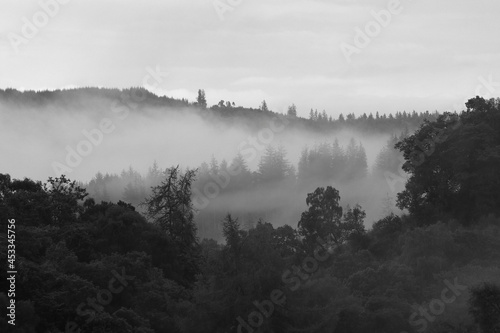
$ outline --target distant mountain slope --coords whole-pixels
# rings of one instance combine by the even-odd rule
[[[134,88],[122,89],[88,87],[71,89],[48,91],[21,91],[14,89],[0,89],[0,112],[3,109],[8,110],[10,106],[29,110],[58,109],[68,111],[79,111],[83,108],[91,110],[97,114],[104,110],[114,107],[127,106],[134,112],[149,112],[153,110],[195,112],[207,119],[213,118],[230,124],[236,122],[250,127],[261,128],[264,121],[267,125],[269,119],[277,116],[281,117],[286,116],[290,122],[290,127],[323,132],[345,128],[372,133],[398,133],[404,131],[413,131],[423,123],[424,119],[434,120],[438,117],[438,112],[430,113],[405,112],[398,112],[394,115],[366,113],[357,117],[352,113],[341,113],[337,116],[328,115],[326,111],[320,112],[311,110],[309,119],[281,114],[272,111],[238,106],[222,101],[212,107],[206,108],[198,106],[196,102],[190,102],[185,99],[177,99],[164,96],[158,96],[143,88]]]

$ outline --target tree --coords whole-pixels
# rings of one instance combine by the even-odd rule
[[[166,179],[159,185],[152,189],[152,194],[144,203],[147,216],[167,234],[167,235],[178,247],[185,260],[187,279],[192,279],[197,271],[197,263],[199,255],[199,246],[196,234],[197,229],[194,222],[194,214],[191,199],[192,195],[191,190],[191,186],[195,178],[195,170],[187,170],[183,175],[177,166],[166,170]]]
[[[398,141],[397,135],[392,135],[389,139],[386,144],[381,150],[377,156],[376,159],[373,171],[378,177],[382,177],[385,173],[389,172],[394,174],[399,173],[401,164],[400,160],[401,154],[397,149],[393,148]]]
[[[296,117],[297,115],[297,110],[295,105],[293,103],[292,105],[288,107],[287,115],[289,116]]]
[[[367,159],[366,152],[362,144],[360,143],[358,147],[358,150],[356,156],[356,165],[357,177],[362,178],[366,177],[368,170]]]
[[[469,301],[470,308],[470,312],[473,316],[476,323],[480,327],[482,332],[487,333],[500,333],[500,287],[494,284],[488,283],[483,284],[483,285],[472,288],[471,297]]]
[[[309,119],[313,121],[316,120],[315,117],[313,109],[311,108],[309,116]]]
[[[148,172],[146,176],[146,185],[149,189],[150,188],[154,186],[157,186],[161,181],[163,173],[158,166],[157,162],[155,161],[154,160],[153,166],[148,169]]]
[[[332,146],[332,179],[335,180],[339,180],[341,177],[345,172],[347,160],[344,151],[340,145],[337,138],[335,138],[335,140]]]
[[[346,237],[350,237],[352,235],[359,235],[365,233],[364,220],[366,216],[365,212],[359,204],[356,204],[352,209],[348,204],[347,209],[344,215],[344,220],[343,227],[345,230]]]
[[[128,171],[123,170],[121,174],[122,182],[126,185],[123,191],[123,199],[128,202],[137,205],[143,201],[146,196],[146,190],[144,180],[140,174],[136,171],[129,167]]]
[[[260,161],[258,170],[260,179],[263,183],[271,181],[279,181],[284,179],[288,176],[290,176],[290,164],[286,158],[286,153],[285,148],[281,146],[276,149],[271,146],[267,146],[265,152]]]
[[[345,119],[342,113],[339,115],[339,116],[338,120],[340,124],[341,124],[345,123]]]
[[[210,163],[210,174],[213,176],[218,175],[219,171],[219,166],[218,162],[213,155],[212,155]]]
[[[203,108],[205,108],[207,107],[207,103],[206,98],[205,91],[201,89],[199,89],[198,92],[197,101],[197,105]]]
[[[297,231],[288,225],[283,225],[285,226],[278,227],[275,231],[273,235],[273,243],[275,244],[275,248],[280,252],[281,256],[286,257],[291,256],[297,253],[300,248],[300,242]]]
[[[55,178],[50,177],[43,187],[44,191],[49,195],[49,204],[52,215],[52,221],[56,224],[60,224],[74,222],[83,211],[83,207],[80,205],[88,194],[87,194],[86,190],[77,185],[75,181],[71,181],[63,175]]]
[[[298,224],[298,231],[300,235],[304,237],[304,243],[307,249],[312,251],[319,237],[324,240],[331,241],[337,245],[341,245],[354,235],[361,235],[365,234],[364,221],[366,214],[358,204],[352,209],[348,206],[345,215],[343,215],[343,210],[340,204],[340,198],[339,191],[329,185],[326,189],[322,187],[317,188],[314,192],[307,195],[306,203],[308,206],[308,210],[302,213],[301,218]]]
[[[195,171],[189,170],[183,175],[180,173],[179,166],[167,169],[166,178],[161,184],[153,188],[153,193],[145,202],[148,217],[152,219],[157,224],[172,238],[179,241],[187,246],[197,243],[196,236],[196,228],[193,222],[193,215],[191,199],[191,185],[195,177]]]
[[[342,228],[342,208],[339,203],[340,199],[339,191],[329,185],[326,189],[322,187],[317,188],[314,192],[307,195],[306,202],[308,210],[302,213],[300,221],[298,223],[298,231],[300,235],[304,236],[304,243],[308,249],[312,249],[318,238],[319,237],[323,239],[329,236],[333,237],[333,241],[337,244],[341,244],[344,240]]]
[[[27,178],[23,180],[12,180],[8,174],[0,174],[0,216],[6,220],[16,215],[26,225],[38,225],[55,224],[60,226],[77,221],[83,210],[83,201],[87,194],[86,190],[80,187],[75,181],[71,181],[63,175],[55,178],[49,177],[48,181],[44,184],[33,181]]]
[[[263,100],[260,107],[260,110],[265,112],[269,112],[269,110],[267,104],[265,100]]]
[[[398,142],[396,146],[403,154],[405,161],[403,168],[410,176],[403,191],[398,194],[397,204],[400,209],[408,209],[410,213],[421,221],[433,222],[441,218],[453,217],[467,224],[483,215],[500,213],[500,179],[497,174],[500,167],[500,101],[492,99],[488,101],[477,97],[466,102],[467,110],[460,115],[446,113],[440,116],[434,121],[425,121],[418,131]]]
[[[355,139],[351,138],[346,150],[346,167],[347,165],[345,177],[347,181],[348,180],[353,180],[357,178],[358,174],[357,175],[358,159],[358,147]]]
[[[322,116],[322,120],[326,122],[328,119],[328,115],[326,114],[326,110],[323,110],[321,116]]]
[[[244,158],[239,151],[236,156],[232,160],[229,168],[236,174],[232,176],[228,185],[226,189],[228,190],[243,190],[241,189],[248,190],[252,185],[252,175]]]
[[[241,244],[243,235],[237,218],[235,219],[232,218],[231,214],[228,213],[223,221],[223,235],[225,239],[226,243],[225,249],[227,253],[230,257],[231,261],[234,265],[233,269],[237,269],[238,267],[241,249]]]

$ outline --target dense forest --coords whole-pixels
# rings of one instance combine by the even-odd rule
[[[337,139],[332,143],[325,142],[313,147],[305,147],[302,151],[299,160],[295,165],[288,160],[286,151],[282,146],[274,147],[270,145],[266,147],[255,170],[250,169],[243,155],[239,152],[229,163],[225,160],[219,161],[213,157],[210,162],[203,162],[196,170],[196,178],[192,183],[193,205],[196,211],[195,219],[200,237],[222,240],[222,220],[229,210],[233,214],[238,216],[243,227],[247,229],[253,227],[260,217],[273,221],[273,225],[295,224],[294,219],[300,215],[301,205],[296,205],[311,191],[324,184],[334,184],[338,187],[350,188],[352,193],[344,198],[345,204],[352,205],[385,195],[381,200],[374,202],[378,215],[397,211],[392,195],[387,174],[396,174],[401,166],[401,154],[393,146],[399,139],[393,135],[379,153],[373,168],[369,169],[364,147],[352,137],[347,147],[340,146]],[[141,213],[145,210],[141,204],[151,193],[152,188],[159,185],[164,177],[163,172],[155,162],[149,169],[145,177],[131,167],[118,174],[103,174],[99,172],[90,182],[81,184],[96,201],[117,201],[122,200],[135,206]],[[354,188],[365,188],[364,194]],[[408,135],[403,133],[401,139]],[[385,194],[381,188],[386,188]]]
[[[155,95],[146,89],[141,87],[125,89],[97,88],[90,87],[73,89],[36,91],[31,90],[21,91],[14,89],[0,89],[0,100],[6,109],[22,106],[27,109],[34,108],[41,110],[48,106],[52,108],[62,108],[67,111],[75,108],[79,105],[85,105],[87,109],[99,112],[108,109],[119,101],[130,108],[134,112],[147,112],[153,109],[160,109],[164,112],[187,112],[191,110],[202,111],[201,114],[208,119],[215,117],[225,119],[229,124],[241,120],[250,120],[246,125],[253,126],[261,126],[267,117],[282,115],[288,116],[293,125],[310,128],[316,130],[328,130],[348,127],[369,132],[393,132],[395,128],[404,129],[405,127],[411,130],[417,128],[424,119],[435,120],[439,112],[430,112],[402,111],[395,114],[365,113],[357,117],[354,113],[339,112],[339,116],[335,119],[324,110],[320,112],[311,108],[308,119],[297,116],[297,108],[293,104],[281,113],[270,110],[264,99],[258,109],[236,106],[234,102],[221,100],[218,104],[208,107],[204,90],[199,90],[197,99],[194,103],[184,99],[178,99]]]
[[[154,163],[145,176],[131,168],[119,175],[98,173],[89,183],[77,182],[62,175],[44,182],[28,179],[14,179],[8,174],[0,174],[0,218],[3,233],[8,224],[15,224],[18,277],[16,283],[17,332],[329,332],[341,333],[434,332],[488,333],[500,331],[500,99],[471,98],[462,113],[409,114],[405,112],[394,116],[343,116],[333,120],[324,113],[311,110],[310,119],[297,118],[293,104],[282,117],[299,126],[327,132],[344,125],[388,134],[389,139],[371,169],[367,164],[365,147],[353,138],[346,147],[333,140],[304,148],[298,161],[289,161],[284,147],[268,145],[255,170],[250,169],[241,153],[229,161],[213,159],[196,168],[183,168],[176,165],[163,169]],[[368,228],[367,214],[359,195],[347,194],[352,185],[369,197],[371,193],[362,184],[385,184],[375,190],[385,195],[387,183],[397,175],[404,181],[394,200],[399,210],[396,215],[391,206]],[[208,109],[201,89],[196,103],[159,98],[189,112],[207,111],[204,117],[224,118],[230,123],[256,112],[264,118],[270,113],[264,101],[260,110],[245,109],[224,101]],[[21,93],[25,104],[42,105],[63,92],[23,92],[3,90],[0,97],[13,106]],[[121,95],[121,90],[90,89],[73,91],[82,104],[87,93]],[[275,222],[276,216],[292,207],[301,211],[297,220]],[[2,236],[1,256],[6,262],[8,238]],[[7,331],[9,317],[0,318],[0,330]],[[218,184],[216,196],[214,192],[206,191],[208,184]],[[0,293],[2,307],[8,307],[6,293]],[[146,95],[151,108],[159,97]],[[1,271],[0,276],[8,291],[6,271]],[[64,109],[64,97],[56,100]]]
[[[366,115],[340,114],[335,120],[325,112],[309,111],[309,119],[297,117],[297,107],[293,104],[281,113],[271,111],[264,100],[259,109],[243,108],[225,100],[208,108],[204,91],[199,89],[197,101],[192,102],[157,96],[142,88],[124,89],[80,88],[66,90],[44,91],[20,91],[13,89],[0,90],[0,109],[10,116],[2,128],[13,141],[17,151],[28,151],[37,154],[42,148],[44,153],[39,155],[40,172],[35,173],[40,178],[64,175],[79,182],[96,201],[129,202],[142,214],[145,209],[140,205],[162,178],[161,174],[164,169],[173,165],[196,169],[198,173],[193,185],[193,204],[198,211],[195,220],[201,238],[223,239],[221,221],[229,210],[238,217],[243,226],[253,226],[260,217],[273,221],[273,225],[280,226],[286,224],[295,226],[306,205],[303,198],[314,189],[327,183],[341,191],[344,205],[362,204],[367,214],[367,226],[391,212],[401,213],[395,205],[397,191],[402,190],[407,176],[401,168],[403,156],[393,145],[412,132],[426,120],[435,120],[438,113],[422,112]],[[84,142],[94,130],[103,119],[112,119],[117,130],[99,141],[89,156],[77,156],[78,142]],[[41,143],[46,133],[54,133],[54,138]],[[83,162],[70,164],[72,159],[80,158]],[[239,170],[234,174],[227,172],[234,168]],[[34,128],[23,133],[24,128]],[[58,147],[53,142],[63,142]],[[65,147],[65,143],[76,142]]]

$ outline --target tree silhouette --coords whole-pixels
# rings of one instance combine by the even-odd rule
[[[207,107],[207,103],[206,98],[205,91],[201,89],[199,89],[198,92],[197,101],[197,105],[203,108],[205,108]]]
[[[166,170],[166,179],[159,185],[153,188],[151,196],[142,204],[146,207],[146,215],[165,232],[173,241],[177,245],[185,260],[187,278],[192,279],[197,270],[197,263],[199,255],[199,247],[196,233],[197,229],[195,224],[192,204],[191,199],[192,195],[191,190],[191,186],[195,178],[195,170],[188,170],[183,175],[177,166]]]
[[[306,202],[308,206],[308,210],[302,213],[301,219],[298,223],[298,230],[300,235],[304,236],[304,242],[307,248],[312,249],[314,245],[319,237],[323,239],[329,236],[333,237],[333,241],[337,244],[341,244],[344,240],[342,228],[342,208],[339,203],[340,199],[339,191],[329,185],[326,189],[322,187],[317,188],[314,192],[307,195]]]

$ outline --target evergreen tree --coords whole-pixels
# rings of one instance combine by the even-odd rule
[[[230,271],[235,271],[238,269],[243,235],[237,218],[235,219],[232,218],[231,214],[228,213],[223,221],[223,235],[225,239],[226,243],[225,249],[228,261],[227,259],[228,264],[231,266]]]
[[[266,183],[266,182],[279,181],[284,179],[290,175],[290,164],[286,158],[286,153],[285,148],[281,146],[276,149],[272,146],[268,146],[265,152],[260,161],[258,171],[261,182]]]
[[[191,198],[192,199],[191,186],[195,178],[195,171],[187,170],[183,175],[177,166],[166,170],[166,179],[159,185],[152,189],[152,194],[144,203],[146,210],[147,216],[166,233],[169,238],[178,246],[180,253],[183,255],[185,279],[192,282],[198,270],[199,248],[198,240],[196,235],[197,229],[194,222],[194,216]]]
[[[287,115],[292,117],[296,117],[297,115],[297,110],[295,104],[292,104],[292,105],[288,107]]]
[[[197,101],[197,105],[203,108],[205,108],[207,107],[207,103],[205,93],[205,91],[201,89],[199,89],[198,92]]]
[[[260,110],[265,112],[269,112],[269,110],[267,104],[265,100],[263,100],[260,107]]]

